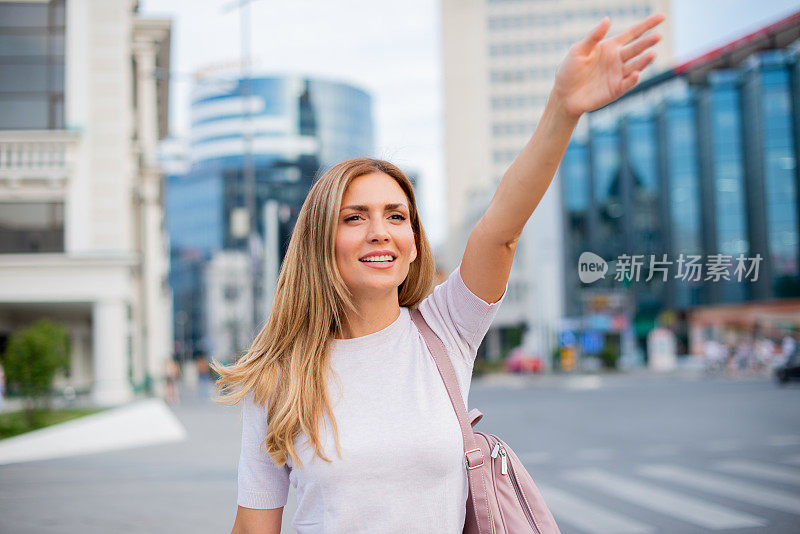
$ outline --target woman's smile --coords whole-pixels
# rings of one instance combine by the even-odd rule
[[[386,269],[390,268],[395,265],[397,259],[393,259],[386,261],[368,261],[360,260],[359,262],[370,268],[377,269]]]

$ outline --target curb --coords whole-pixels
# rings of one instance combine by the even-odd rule
[[[186,430],[167,405],[162,399],[146,399],[101,412],[29,432],[0,441],[0,465],[67,457],[118,450],[184,440],[188,437]]]

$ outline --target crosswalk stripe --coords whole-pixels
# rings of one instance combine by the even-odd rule
[[[800,471],[789,468],[777,466],[749,460],[727,460],[713,464],[715,469],[734,474],[751,476],[774,481],[800,485]]]
[[[655,528],[630,518],[609,511],[605,508],[592,504],[567,492],[550,486],[537,483],[541,493],[557,521],[568,523],[588,534],[647,534],[656,532]]]
[[[741,481],[727,476],[702,473],[676,466],[668,465],[647,465],[638,467],[637,471],[643,475],[688,486],[764,507],[800,515],[800,498],[790,493],[773,489],[760,485]]]
[[[689,497],[646,483],[638,481],[602,470],[590,468],[565,472],[563,476],[568,480],[591,486],[613,496],[662,513],[673,516],[694,524],[711,529],[741,528],[765,526],[769,523],[762,518],[734,510],[693,497]]]

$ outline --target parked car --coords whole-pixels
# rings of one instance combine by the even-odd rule
[[[504,370],[509,372],[524,373],[540,373],[544,371],[544,363],[543,359],[537,356],[526,354],[521,347],[515,347],[509,354],[504,361],[503,366]]]
[[[779,385],[784,385],[791,380],[800,380],[800,350],[797,350],[788,357],[784,363],[774,368],[774,377]]]

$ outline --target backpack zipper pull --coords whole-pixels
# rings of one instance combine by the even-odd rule
[[[496,457],[500,448],[500,444],[498,441],[494,446],[494,447],[491,453],[491,457],[494,458]]]
[[[500,448],[501,462],[501,474],[506,475],[508,471],[507,470],[507,456],[506,451],[502,448]]]

